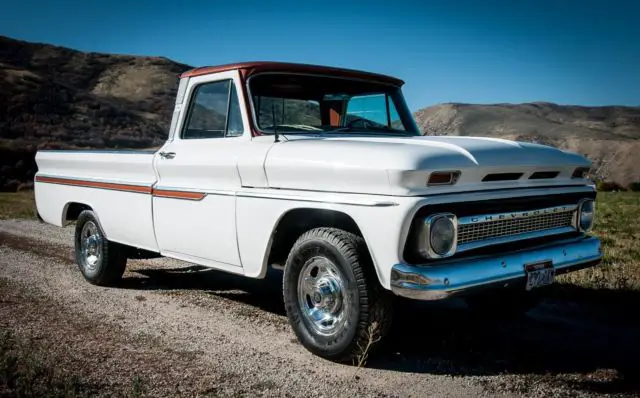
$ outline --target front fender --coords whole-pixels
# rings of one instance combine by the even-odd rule
[[[342,215],[351,220],[365,241],[381,285],[386,288],[390,288],[389,279],[392,265],[400,261],[399,253],[402,224],[414,200],[376,196],[368,196],[364,199],[351,195],[333,195],[331,200],[320,200],[320,197],[310,195],[295,199],[281,196],[261,197],[257,195],[245,196],[239,194],[237,198],[237,207],[236,211],[238,247],[245,276],[263,279],[269,265],[269,258],[279,224],[293,211],[308,210],[321,210]]]

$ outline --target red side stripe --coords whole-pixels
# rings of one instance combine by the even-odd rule
[[[96,188],[121,191],[149,194],[157,197],[192,200],[202,200],[206,195],[205,193],[188,191],[178,191],[158,189],[154,189],[150,186],[145,186],[125,184],[110,183],[72,179],[40,176],[36,176],[35,181],[42,183],[47,183],[67,185],[83,187]]]
[[[175,191],[169,190],[153,189],[153,195],[157,197],[193,200],[202,200],[207,194],[199,192]]]
[[[75,186],[106,189],[139,193],[152,194],[152,186],[145,186],[124,184],[110,183],[91,181],[60,178],[52,177],[36,176],[35,181],[37,182],[58,184]]]

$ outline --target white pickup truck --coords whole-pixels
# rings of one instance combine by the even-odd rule
[[[128,258],[165,256],[253,278],[264,278],[269,268],[283,269],[283,296],[289,322],[302,344],[311,352],[334,361],[351,361],[372,332],[380,340],[389,330],[394,295],[420,300],[439,300],[451,297],[465,297],[471,310],[490,315],[509,315],[527,310],[558,274],[598,264],[603,256],[599,239],[589,234],[593,224],[596,192],[587,175],[591,163],[581,156],[547,146],[489,138],[469,137],[421,136],[401,93],[403,81],[393,77],[347,69],[271,62],[254,62],[195,69],[181,74],[168,139],[158,151],[112,151],[108,150],[38,151],[36,158],[39,171],[34,179],[37,207],[41,220],[59,226],[76,220],[75,249],[79,267],[86,280],[97,285],[115,285],[121,278]]]

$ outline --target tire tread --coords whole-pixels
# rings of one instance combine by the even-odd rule
[[[91,283],[100,286],[112,286],[118,283],[121,279],[126,267],[127,260],[126,253],[123,246],[118,243],[114,242],[108,240],[94,210],[85,210],[80,213],[77,221],[75,234],[76,252],[77,263],[85,279]],[[86,221],[93,221],[96,225],[103,237],[102,248],[102,263],[97,275],[94,277],[89,277],[84,273],[80,259],[79,244],[79,236]]]
[[[363,238],[355,234],[340,229],[328,227],[319,227],[305,232],[298,239],[291,250],[286,264],[288,265],[299,247],[310,240],[323,240],[336,248],[342,255],[351,268],[355,278],[360,300],[360,314],[356,336],[346,349],[336,355],[321,353],[326,357],[337,362],[348,362],[357,358],[361,347],[367,344],[369,326],[375,322],[378,326],[378,332],[379,342],[373,344],[369,352],[374,351],[390,329],[392,314],[391,299],[389,293],[380,285]]]

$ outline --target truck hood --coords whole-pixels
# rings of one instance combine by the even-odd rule
[[[283,137],[282,141],[273,145],[265,162],[265,170],[270,187],[275,188],[392,195],[421,195],[429,193],[559,185],[584,185],[587,180],[570,178],[577,167],[590,167],[590,161],[577,154],[542,145],[491,138],[446,136],[385,137],[369,136],[355,137],[351,135],[288,135]],[[426,181],[432,171],[461,171],[460,179],[452,186],[427,186]],[[487,175],[499,173],[523,173],[517,180],[482,181]],[[539,171],[558,172],[554,178],[529,179],[532,174]]]

